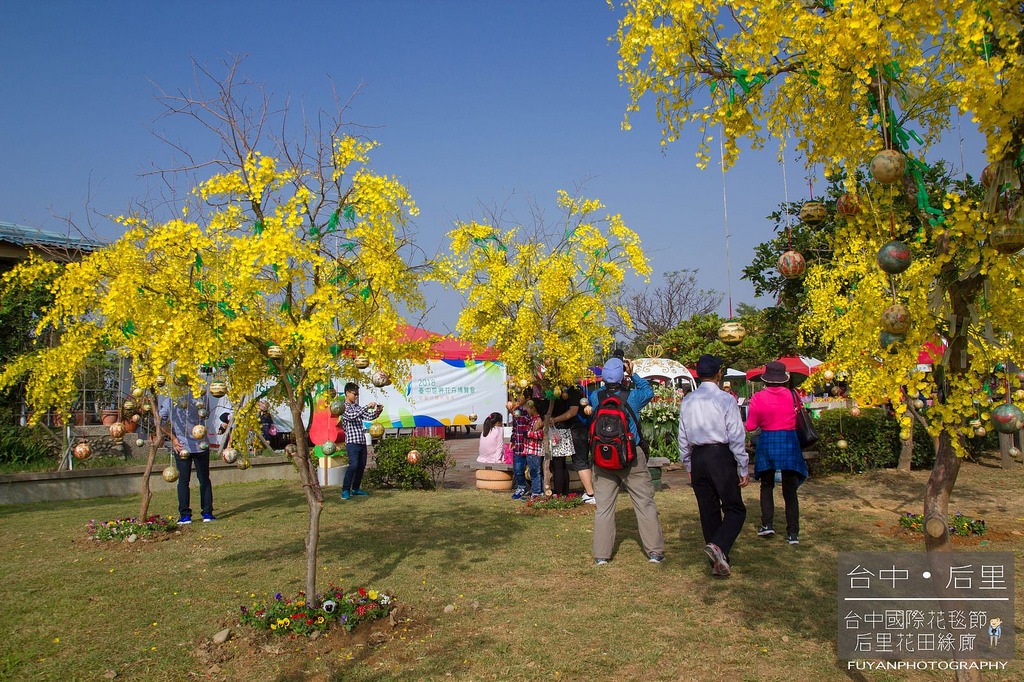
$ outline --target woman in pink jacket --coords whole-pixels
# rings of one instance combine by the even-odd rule
[[[754,479],[760,481],[761,525],[757,532],[760,537],[769,537],[773,534],[775,472],[781,470],[782,490],[785,506],[788,542],[792,545],[799,544],[799,508],[797,490],[808,475],[807,468],[795,429],[797,410],[800,404],[795,392],[786,388],[790,376],[782,362],[768,362],[761,378],[767,387],[754,395],[749,404],[745,426],[748,431],[762,430],[756,445]]]

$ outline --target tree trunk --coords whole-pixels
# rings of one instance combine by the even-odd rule
[[[304,397],[296,393],[291,401],[291,408],[296,449],[295,460],[301,484],[305,492],[309,510],[309,521],[306,542],[306,582],[305,597],[308,604],[315,608],[318,604],[316,585],[320,517],[323,506],[323,496],[315,467],[311,461],[309,444],[306,427],[303,421],[301,412],[304,401]]]
[[[909,428],[910,438],[901,442],[901,449],[898,464],[898,470],[907,472],[911,472],[911,467],[914,444],[913,438],[914,424],[912,419]]]
[[[161,421],[157,401],[153,400],[149,402],[151,411],[153,415],[155,432],[153,441],[150,446],[146,466],[142,478],[142,495],[138,520],[143,523],[148,516],[148,510],[152,495],[150,487],[150,478],[155,462],[156,453],[163,444],[165,439],[161,429]]]

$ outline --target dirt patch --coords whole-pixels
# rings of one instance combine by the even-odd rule
[[[536,509],[532,507],[528,507],[524,505],[514,511],[515,513],[526,516],[548,516],[571,517],[585,516],[592,515],[595,505],[581,504],[575,507],[567,509]]]
[[[156,532],[149,538],[139,538],[134,542],[130,542],[126,539],[105,541],[93,540],[87,537],[78,538],[72,541],[75,546],[87,551],[92,549],[122,551],[137,550],[145,546],[171,541],[176,541],[189,534],[179,530],[171,532]]]
[[[955,535],[951,536],[951,543],[954,547],[969,548],[1008,542],[1015,540],[1019,540],[1021,535],[1024,535],[1021,531],[988,531],[981,535],[959,536]],[[889,526],[885,533],[889,536],[897,538],[910,544],[920,545],[923,541],[923,533],[911,530],[899,525]],[[884,522],[879,522],[875,524],[885,528]]]

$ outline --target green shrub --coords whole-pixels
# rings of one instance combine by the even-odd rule
[[[52,447],[52,442],[41,428],[35,427],[8,426],[0,428],[0,465],[7,469],[15,470],[23,466],[29,466],[51,460],[54,466],[57,462],[57,453]]]
[[[447,471],[456,463],[449,455],[444,439],[431,437],[396,436],[382,438],[374,446],[375,466],[365,471],[365,478],[372,485],[377,487],[411,489],[418,487],[425,489],[433,489],[442,485]],[[415,464],[408,462],[408,452],[414,449],[419,452],[419,460]]]
[[[819,454],[819,462],[823,473],[856,472],[897,466],[902,445],[899,436],[900,427],[896,419],[881,408],[864,408],[858,417],[851,417],[848,409],[823,410],[813,423],[820,436],[816,448]],[[920,424],[915,424],[913,431],[913,442],[912,467],[929,468],[934,464],[934,448],[931,438]],[[836,444],[843,437],[849,446],[844,450],[839,449]]]

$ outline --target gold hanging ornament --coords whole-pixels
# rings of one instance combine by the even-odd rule
[[[267,352],[268,357],[275,359],[280,359],[284,358],[285,352],[281,346],[275,344],[268,347]]]
[[[226,447],[228,448],[223,449],[221,453],[222,460],[227,464],[231,464],[235,463],[239,456],[239,453],[237,449],[230,447]]]
[[[906,165],[906,160],[903,154],[897,150],[889,149],[885,149],[880,152],[874,157],[870,163],[870,171],[874,179],[881,184],[893,184],[902,180],[905,173]]]
[[[169,483],[173,483],[177,481],[179,477],[179,473],[176,467],[172,465],[169,465],[163,469],[161,475],[164,480]]]
[[[742,343],[746,336],[747,332],[741,323],[737,321],[729,321],[722,324],[718,331],[718,338],[724,344],[730,346],[736,346]]]
[[[391,380],[388,374],[383,371],[375,371],[371,377],[371,381],[375,387],[383,387],[391,384]]]
[[[91,448],[89,444],[83,441],[77,444],[74,448],[73,453],[74,457],[80,460],[88,460],[91,456]]]
[[[806,224],[813,227],[822,224],[828,218],[828,212],[825,205],[818,201],[812,200],[804,203],[801,208],[800,215],[800,220]]]
[[[364,369],[368,367],[370,363],[369,359],[364,356],[360,355],[355,358],[354,363],[355,367],[359,369]]]
[[[227,394],[228,390],[226,383],[222,381],[215,381],[210,384],[209,391],[210,395],[215,398],[219,398],[224,396]]]
[[[376,439],[380,438],[384,435],[385,427],[381,424],[377,422],[373,422],[369,428],[369,432],[372,438]]]
[[[882,322],[885,331],[895,335],[903,335],[910,329],[911,323],[911,317],[908,308],[902,304],[897,303],[891,305],[884,310],[882,316]]]

